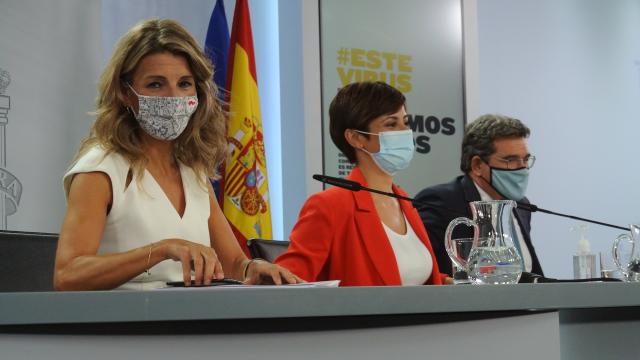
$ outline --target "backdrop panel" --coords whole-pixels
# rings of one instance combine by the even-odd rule
[[[448,181],[459,173],[460,146],[464,128],[463,73],[461,2],[457,0],[407,0],[393,3],[382,0],[322,0],[321,5],[321,37],[324,171],[327,175],[345,177],[353,167],[334,145],[330,138],[328,111],[330,103],[339,88],[356,81],[377,80],[386,82],[404,93],[407,98],[407,109],[416,144],[416,152],[410,168],[398,174],[395,180],[412,196],[424,187]]]

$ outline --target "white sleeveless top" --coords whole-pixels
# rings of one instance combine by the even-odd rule
[[[421,285],[425,283],[431,275],[433,268],[433,261],[431,256],[425,245],[420,240],[404,215],[407,230],[406,234],[402,235],[395,232],[386,225],[382,223],[395,255],[402,284],[403,285]]]
[[[178,238],[210,246],[208,223],[210,212],[210,196],[205,185],[207,181],[204,177],[201,185],[195,173],[191,168],[179,163],[186,203],[182,219],[153,177],[146,169],[140,181],[135,174],[125,190],[127,175],[130,168],[129,162],[119,154],[113,153],[105,156],[105,151],[99,147],[94,147],[78,160],[64,176],[64,187],[67,198],[74,174],[100,171],[108,175],[111,181],[113,198],[98,253],[103,254],[123,252],[169,238]],[[164,287],[166,281],[179,281],[183,279],[181,262],[166,260],[157,264],[149,270],[150,274],[142,273],[118,289],[136,289],[137,290]]]

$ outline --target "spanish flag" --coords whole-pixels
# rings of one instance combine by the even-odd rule
[[[261,116],[249,10],[247,0],[236,0],[230,43],[226,87],[229,92],[229,120],[227,128],[227,134],[229,145],[229,155],[226,162],[223,186],[223,211],[244,251],[248,254],[246,240],[252,238],[272,239],[272,231],[268,191],[267,168]]]

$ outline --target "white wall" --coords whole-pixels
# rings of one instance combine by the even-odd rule
[[[0,5],[0,67],[11,74],[11,82],[4,95],[10,97],[11,104],[6,125],[6,170],[16,176],[22,185],[22,194],[17,212],[7,218],[7,229],[17,230],[58,232],[65,209],[65,202],[62,187],[62,177],[74,154],[81,139],[87,134],[93,118],[87,113],[94,110],[95,86],[100,70],[100,59],[102,55],[100,43],[100,5],[98,1],[71,0],[52,2],[33,0],[3,1]]]
[[[469,120],[483,113],[501,113],[519,118],[531,128],[530,152],[538,157],[530,179],[528,195],[532,202],[544,208],[626,226],[631,222],[639,222],[640,187],[637,183],[640,172],[637,167],[640,106],[640,0],[603,1],[599,0],[483,0],[470,4],[477,7],[477,92],[467,100],[478,101],[469,105]],[[572,257],[579,237],[568,229],[578,222],[543,214],[534,214],[532,236],[547,276],[572,277]],[[593,250],[610,252],[611,241],[620,231],[590,224],[589,233]]]

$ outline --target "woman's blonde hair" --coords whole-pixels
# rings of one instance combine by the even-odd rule
[[[217,98],[218,90],[212,79],[213,67],[195,40],[184,27],[175,21],[166,19],[149,19],[139,23],[132,28],[121,38],[99,80],[96,104],[96,120],[91,129],[88,137],[84,139],[75,158],[74,163],[91,148],[97,145],[102,146],[108,154],[114,152],[123,156],[130,162],[134,174],[138,177],[142,176],[147,160],[141,145],[141,127],[128,108],[127,101],[128,84],[132,81],[132,76],[141,60],[147,55],[165,52],[185,57],[195,78],[198,101],[198,106],[185,130],[174,142],[174,153],[177,160],[190,167],[200,176],[216,177],[216,168],[225,157],[227,144],[225,133],[226,129],[226,117]]]

